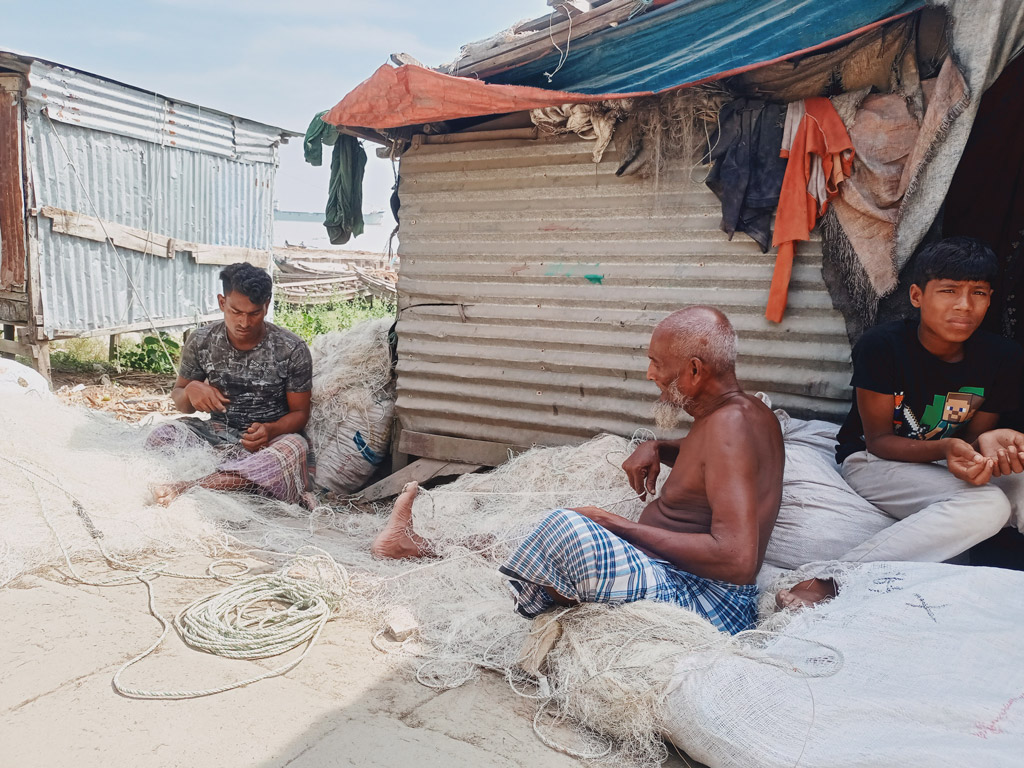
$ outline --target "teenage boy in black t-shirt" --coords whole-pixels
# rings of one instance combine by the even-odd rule
[[[989,306],[999,262],[989,247],[969,238],[950,238],[926,247],[918,255],[910,297],[921,317],[888,323],[867,331],[853,350],[855,400],[838,436],[837,460],[850,487],[898,521],[848,552],[842,561],[947,561],[998,532],[1011,518],[1011,506],[1024,486],[1024,433],[996,428],[1000,414],[1016,409],[1024,354],[1015,342],[978,329]],[[830,595],[831,583],[813,579],[779,595],[779,605],[803,604]]]

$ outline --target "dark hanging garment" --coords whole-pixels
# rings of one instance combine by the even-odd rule
[[[720,110],[718,130],[711,137],[709,159],[713,165],[705,182],[722,203],[722,228],[731,238],[736,231],[746,232],[766,253],[771,243],[771,219],[777,205],[786,167],[786,160],[780,157],[786,107],[754,99],[742,98],[727,104]]]
[[[362,185],[366,159],[365,152],[357,139],[347,134],[339,133],[335,127],[322,121],[320,116],[326,113],[322,112],[313,118],[304,138],[304,154],[306,161],[315,166],[322,165],[322,144],[333,145],[331,172],[324,224],[331,243],[336,245],[345,244],[351,237],[363,234],[364,228],[362,212]]]

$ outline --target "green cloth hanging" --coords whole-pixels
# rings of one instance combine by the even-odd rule
[[[333,146],[330,178],[324,225],[332,244],[338,245],[347,243],[350,238],[362,234],[364,230],[362,211],[362,185],[366,160],[366,154],[358,140],[351,135],[340,133],[335,126],[325,123],[321,118],[326,110],[314,116],[305,134],[303,146],[305,161],[315,166],[322,165],[322,145]]]

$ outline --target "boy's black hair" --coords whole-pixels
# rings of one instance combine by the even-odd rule
[[[916,255],[913,272],[913,282],[923,290],[930,280],[987,281],[994,288],[999,272],[999,264],[998,259],[990,247],[984,243],[973,238],[957,236],[944,239],[926,246]]]
[[[227,266],[219,273],[223,286],[223,295],[226,296],[234,291],[245,295],[253,304],[262,305],[270,301],[272,293],[272,280],[267,272],[247,262],[242,262]]]

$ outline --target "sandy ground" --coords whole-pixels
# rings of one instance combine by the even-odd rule
[[[416,683],[407,661],[377,652],[369,642],[376,628],[341,620],[330,622],[310,655],[290,673],[222,694],[184,701],[146,701],[127,699],[114,691],[110,680],[119,666],[154,642],[160,627],[148,611],[144,585],[104,588],[77,585],[52,572],[23,578],[0,592],[0,616],[5,618],[0,640],[0,764],[22,767],[195,766],[282,768],[322,768],[332,766],[567,766],[581,763],[544,746],[531,730],[535,703],[515,696],[501,678],[489,673],[458,689],[439,693]],[[122,676],[124,685],[152,690],[203,689],[242,679],[281,664],[281,658],[253,662],[224,659],[189,649],[172,632],[163,647]],[[194,598],[218,590],[216,582],[191,582],[163,577],[155,581],[158,611],[169,617]],[[193,557],[179,564],[184,571],[203,572],[207,561]],[[668,765],[685,765],[674,757]]]

